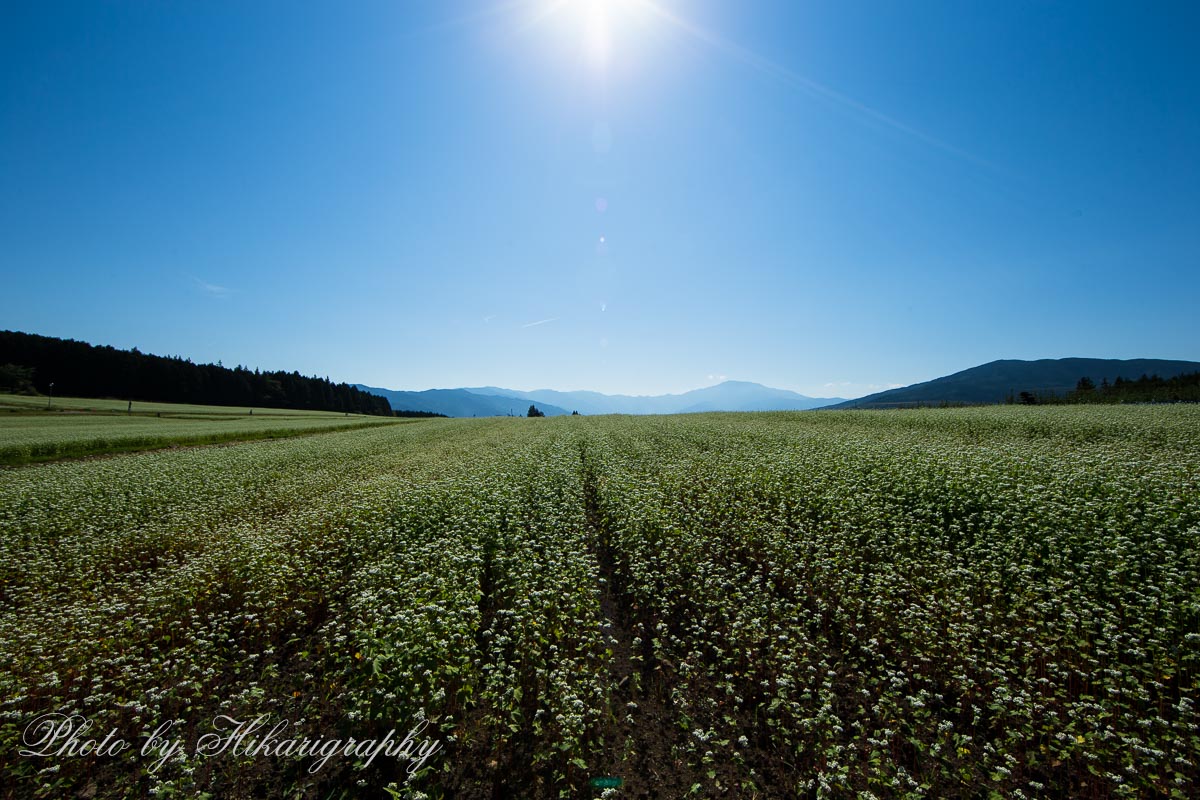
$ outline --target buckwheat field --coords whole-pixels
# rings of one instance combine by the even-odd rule
[[[431,420],[220,446],[181,448],[4,468],[0,481],[0,797],[562,797],[1195,797],[1200,779],[1200,408],[1184,406],[1007,407],[966,409],[530,419]],[[418,726],[440,748],[418,768],[399,758],[337,758],[314,771],[312,758],[198,753],[193,745],[219,716],[287,720],[289,735],[368,739]],[[18,755],[30,720],[49,712],[89,719],[94,737],[112,730],[138,744],[166,719],[186,745],[159,764],[134,748],[114,757],[39,758]],[[597,789],[598,776],[620,777],[620,788]]]

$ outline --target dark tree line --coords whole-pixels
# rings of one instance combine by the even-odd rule
[[[33,369],[12,364],[0,364],[0,391],[8,393],[21,394],[37,394],[33,382]]]
[[[262,372],[239,366],[231,369],[218,364],[196,364],[187,359],[144,354],[135,349],[128,351],[76,341],[3,330],[0,335],[0,382],[17,384],[40,393],[58,396],[102,397],[155,402],[319,410],[378,415],[392,415],[388,400],[344,383],[335,384],[326,378],[306,377],[296,372]]]
[[[1200,402],[1200,371],[1166,378],[1155,375],[1144,375],[1134,380],[1118,377],[1111,383],[1105,378],[1098,385],[1089,377],[1080,378],[1074,390],[1061,395],[1051,392],[1037,392],[1023,391],[1014,397],[1010,396],[1008,401],[1024,404],[1074,404],[1161,403]]]

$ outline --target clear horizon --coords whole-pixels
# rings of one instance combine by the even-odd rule
[[[1200,58],[1191,41],[1200,13],[1191,3],[1160,4],[1151,15],[1133,4],[931,3],[919,5],[517,0],[396,4],[14,4],[0,33],[0,250],[4,256],[0,327],[212,362],[289,371],[398,390],[492,386],[639,395],[676,394],[734,379],[813,396],[851,398],[939,377],[994,360],[1076,357],[1200,360],[1200,314]]]

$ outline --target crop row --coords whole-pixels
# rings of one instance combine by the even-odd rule
[[[0,782],[19,796],[352,797],[362,795],[579,797],[597,775],[624,779],[608,796],[1038,797],[1193,796],[1200,757],[1200,417],[1193,408],[1007,408],[910,412],[429,421],[227,447],[159,452],[7,470],[0,486],[0,663]],[[390,759],[339,758],[313,773],[311,759],[197,755],[187,746],[157,770],[145,759],[18,758],[20,732],[32,717],[50,711],[79,714],[135,740],[165,720],[178,719],[190,745],[216,715],[289,719],[294,735],[376,737],[422,724],[441,749],[422,769]]]
[[[80,414],[18,414],[0,416],[0,465],[15,465],[101,454],[109,454],[182,445],[200,445],[227,442],[282,438],[305,433],[367,427],[397,423],[360,416],[320,415],[313,414],[290,417],[262,414],[255,416],[221,417],[210,415],[161,418],[141,415],[127,416]]]

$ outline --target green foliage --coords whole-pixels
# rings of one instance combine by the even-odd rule
[[[0,364],[0,392],[10,392],[20,394],[35,394],[36,390],[33,381],[34,369],[30,367],[24,367],[13,364]]]
[[[316,432],[396,424],[403,424],[360,415],[349,417],[342,414],[310,413],[286,414],[282,413],[232,414],[225,407],[220,414],[209,413],[213,407],[153,405],[166,411],[145,412],[143,404],[135,404],[137,414],[83,413],[79,410],[66,413],[22,413],[0,416],[0,465],[10,465],[178,446],[282,438]],[[0,396],[0,408],[4,400],[16,398]],[[105,401],[84,401],[101,405]],[[38,405],[45,408],[44,399]]]
[[[1143,375],[1134,381],[1119,377],[1111,383],[1105,379],[1097,386],[1091,378],[1083,377],[1078,380],[1074,390],[1061,395],[1050,392],[1020,392],[1019,399],[1022,404],[1113,404],[1136,403],[1200,403],[1200,372],[1191,372],[1164,378],[1157,375]]]
[[[0,485],[0,738],[0,782],[19,796],[162,796],[589,796],[596,776],[620,776],[627,796],[1016,797],[1195,796],[1200,784],[1200,602],[1200,407],[998,407],[970,409],[551,419],[534,426],[515,420],[435,420],[302,438],[9,469]],[[164,719],[182,718],[194,735],[216,714],[288,717],[302,734],[374,736],[424,720],[444,749],[411,780],[404,769],[337,761],[314,777],[303,760],[182,756],[151,775],[133,757],[108,764],[64,759],[58,772],[14,755],[23,722],[45,709],[84,714],[133,738]]]
[[[1081,378],[1074,392],[1069,393],[1064,400],[1070,403],[1157,403],[1200,402],[1200,371],[1166,378],[1144,375],[1135,380],[1116,379],[1111,385],[1105,380],[1098,388],[1089,378]]]
[[[39,392],[58,396],[122,398],[126,400],[319,410],[392,416],[389,401],[344,383],[335,384],[327,378],[307,377],[295,372],[262,372],[239,366],[231,369],[218,364],[193,364],[189,359],[143,354],[135,348],[128,350],[12,331],[0,331],[0,363],[7,362],[32,370],[32,381]],[[0,383],[0,391],[24,391]]]

